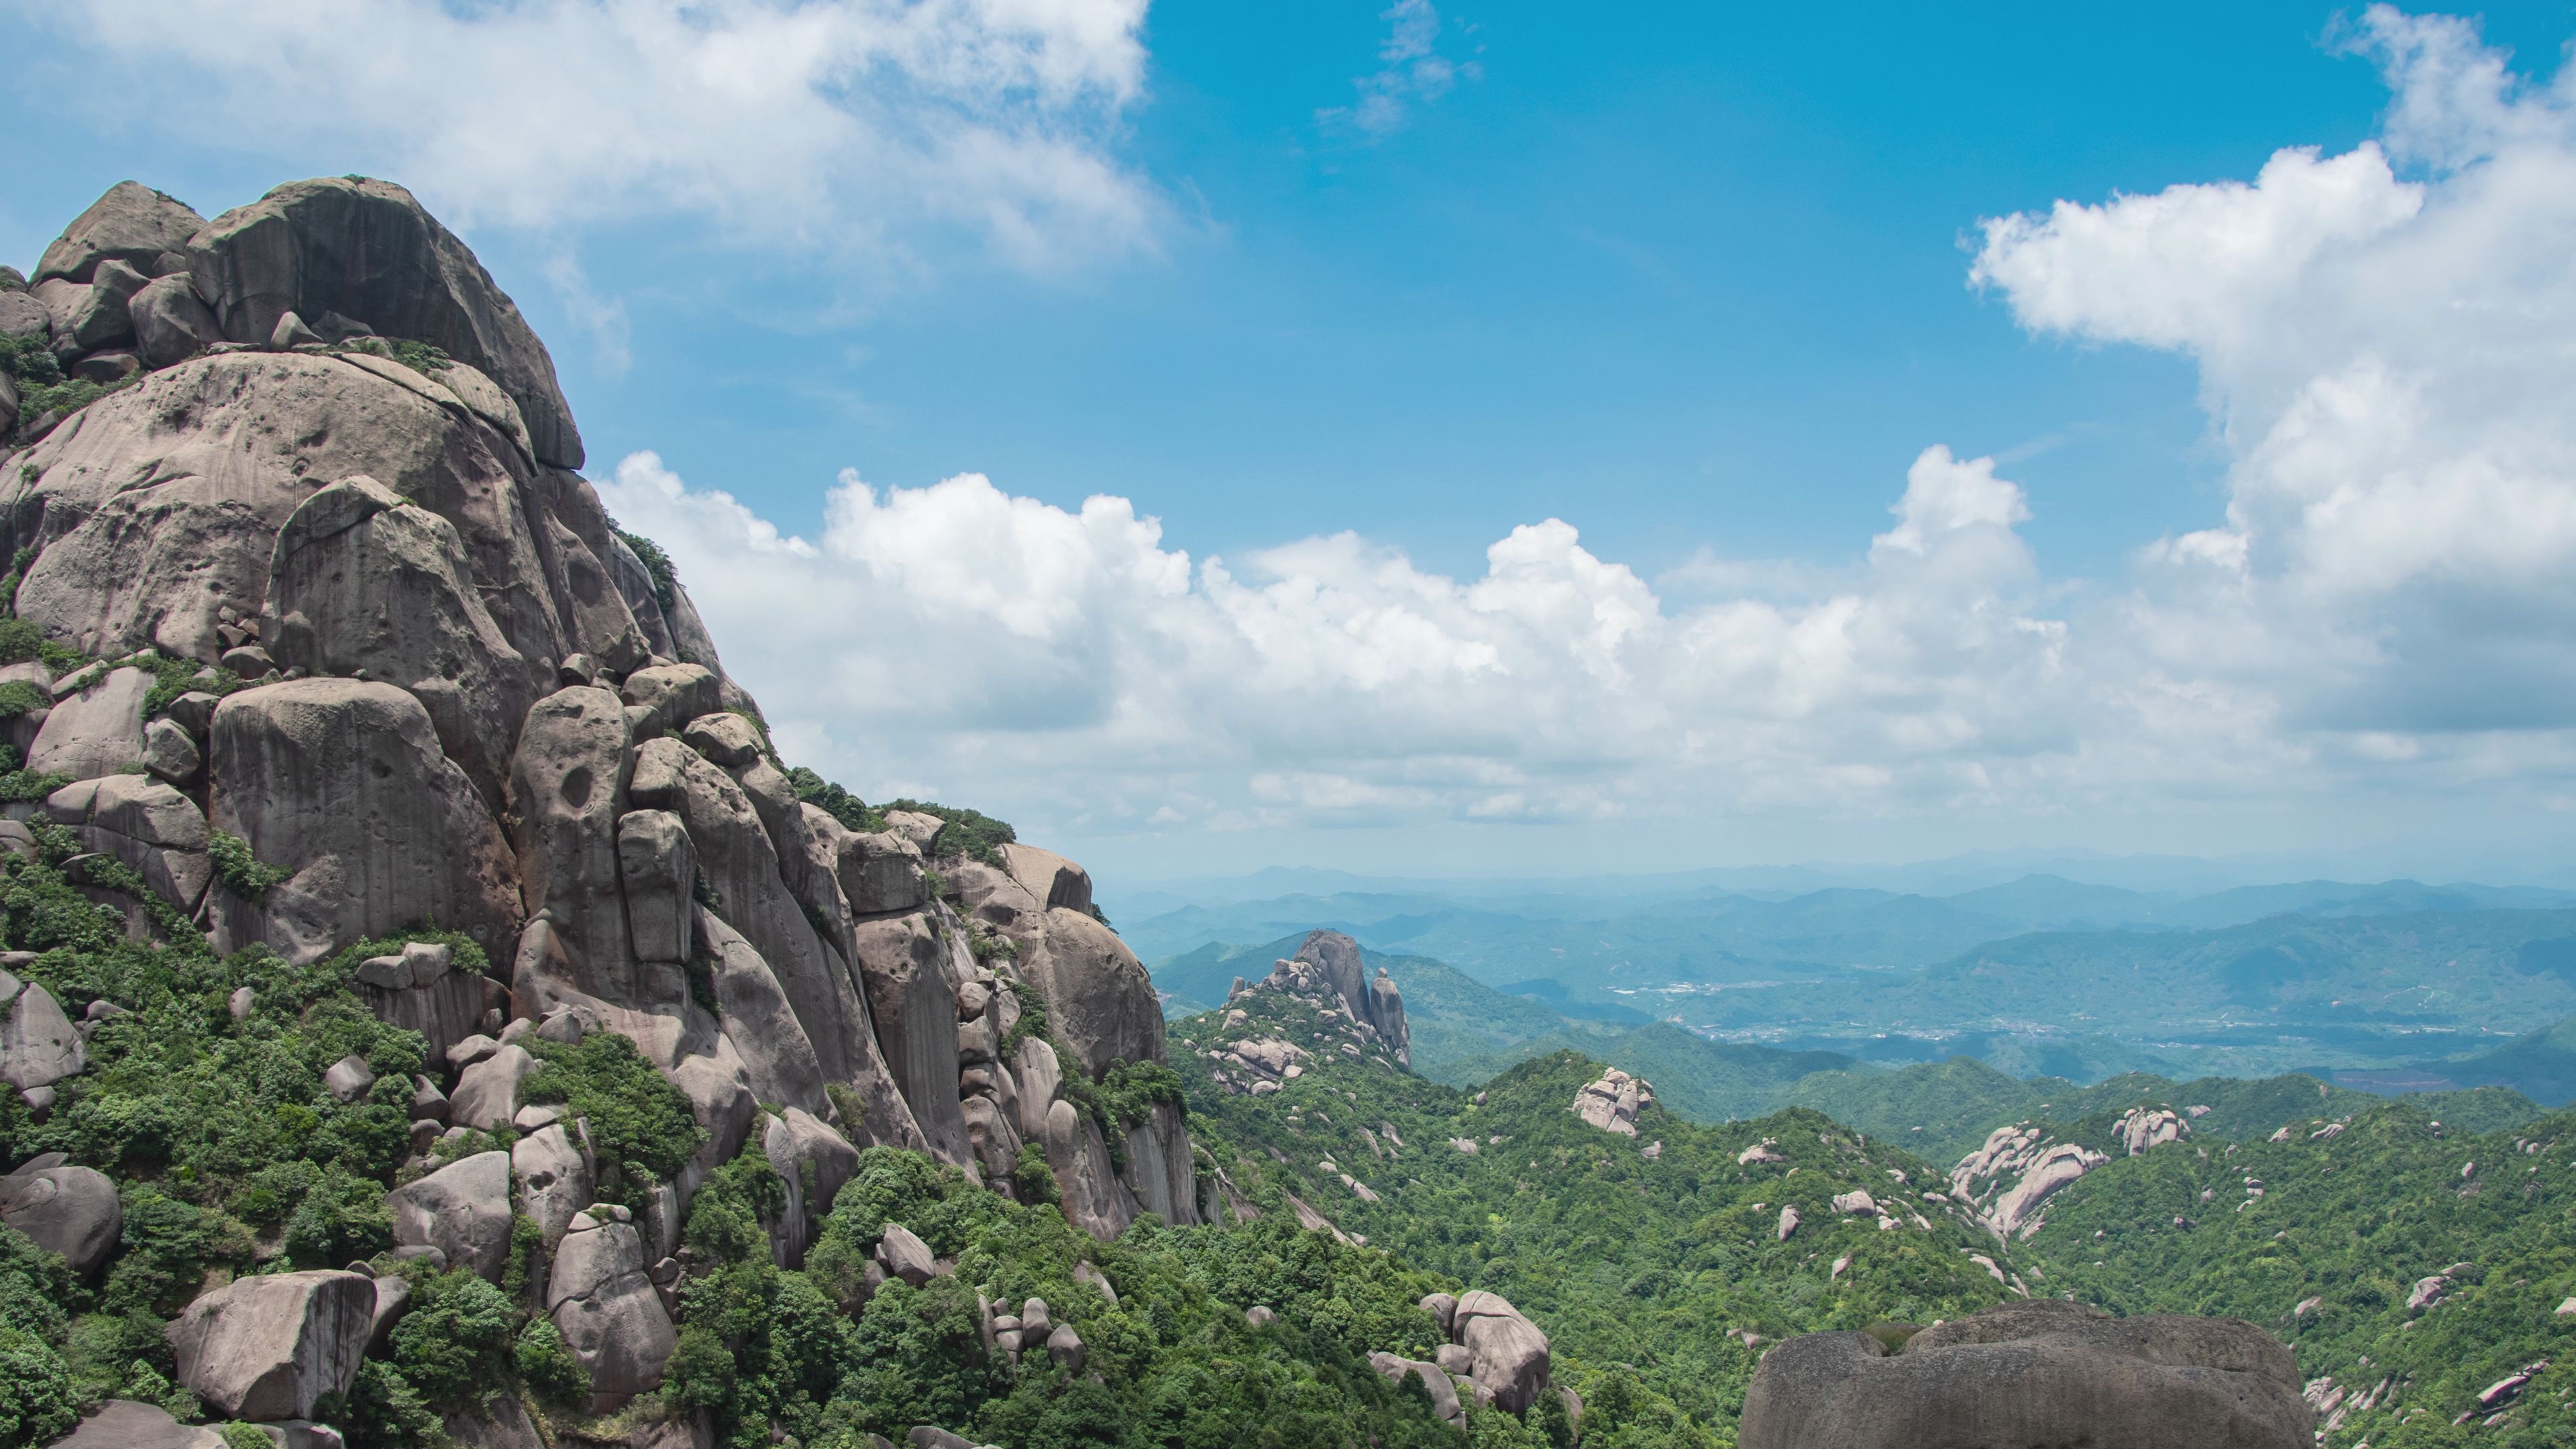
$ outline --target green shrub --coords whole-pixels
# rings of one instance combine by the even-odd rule
[[[390,348],[394,360],[426,376],[432,377],[454,365],[452,358],[440,347],[421,341],[404,339],[391,341]]]
[[[797,799],[821,808],[846,828],[855,832],[872,833],[886,829],[882,813],[871,810],[857,797],[838,784],[826,780],[811,769],[799,765],[785,772]]]
[[[0,1325],[0,1445],[45,1445],[67,1433],[78,1420],[80,1407],[68,1366],[54,1348],[30,1333]]]
[[[217,829],[210,836],[209,853],[216,876],[228,891],[241,900],[255,904],[264,902],[268,890],[290,878],[294,872],[285,868],[259,862],[245,838]]]
[[[522,1382],[544,1403],[561,1408],[578,1408],[585,1404],[590,1391],[590,1377],[555,1325],[543,1317],[533,1318],[519,1333],[514,1355]]]
[[[458,1408],[479,1390],[492,1386],[511,1358],[514,1307],[500,1290],[461,1266],[439,1273],[421,1271],[413,1278],[410,1306],[391,1334],[389,1363],[424,1403],[436,1408]]]
[[[216,1431],[225,1449],[271,1449],[274,1443],[265,1431],[251,1424],[239,1421],[231,1421],[218,1426]]]
[[[29,680],[11,680],[0,683],[0,719],[14,719],[50,705],[50,695]]]
[[[670,1084],[624,1035],[597,1030],[568,1045],[531,1038],[524,1042],[541,1066],[525,1080],[521,1093],[524,1102],[563,1104],[568,1116],[587,1119],[592,1147],[601,1163],[620,1165],[627,1180],[628,1207],[642,1207],[644,1190],[651,1181],[674,1179],[705,1140],[685,1095]]]
[[[931,855],[960,854],[993,867],[1005,868],[999,847],[1017,841],[1012,826],[971,809],[898,798],[879,807],[884,811],[908,811],[929,814],[946,822],[934,841]]]
[[[654,541],[642,535],[621,530],[616,532],[642,563],[652,579],[655,598],[667,615],[675,610],[677,583],[675,569],[668,556]]]

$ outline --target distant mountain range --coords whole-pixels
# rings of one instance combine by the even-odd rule
[[[2262,1076],[2298,1068],[2352,1072],[2355,1088],[2399,1090],[2421,1064],[2474,1054],[2576,1014],[2576,893],[2532,886],[2316,881],[2229,886],[2212,891],[2144,890],[2052,874],[2029,874],[1940,896],[1843,885],[1778,897],[1668,876],[1532,884],[1514,895],[1485,883],[1207,901],[1120,923],[1139,955],[1181,975],[1319,926],[1340,930],[1388,956],[1427,958],[1591,1028],[1661,1019],[1718,1039],[1900,1064],[1972,1055],[2010,1073],[2090,1081],[2125,1071]],[[1169,989],[1198,1002],[1221,998],[1230,972]],[[1315,872],[1281,872],[1268,883],[1332,884]],[[2418,1074],[2428,1088],[2474,1083],[2437,1070]],[[2529,1070],[2509,1063],[2479,1079],[2521,1079]]]

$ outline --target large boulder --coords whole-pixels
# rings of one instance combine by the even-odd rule
[[[1354,939],[1343,933],[1327,930],[1315,930],[1301,944],[1295,959],[1316,965],[1329,989],[1341,995],[1355,1012],[1365,1012],[1367,1000],[1367,980],[1361,948]]]
[[[240,1278],[193,1301],[165,1331],[175,1356],[177,1381],[225,1417],[258,1421],[310,1419],[323,1399],[348,1392],[369,1340],[375,1296],[373,1280],[364,1274],[339,1271],[308,1271]]]
[[[223,610],[256,621],[265,605],[277,535],[319,481],[369,476],[454,525],[484,608],[521,656],[560,656],[560,639],[530,531],[523,462],[449,390],[408,368],[372,356],[236,352],[199,357],[149,375],[77,412],[26,453],[0,484],[0,547],[39,549],[17,595],[17,612],[56,639],[102,656],[147,644],[213,664],[225,650]],[[424,676],[405,673],[391,681],[408,686]]]
[[[181,1424],[160,1406],[125,1400],[109,1400],[81,1422],[68,1437],[56,1442],[52,1449],[224,1449],[224,1440],[214,1428]]]
[[[1166,1051],[1159,998],[1142,964],[1114,932],[1086,913],[1059,906],[1045,911],[1042,946],[1023,959],[1023,971],[1045,1000],[1055,1035],[1073,1049],[1083,1070],[1096,1077],[1118,1061],[1165,1061]]]
[[[40,1248],[62,1255],[75,1275],[86,1277],[104,1263],[117,1246],[124,1221],[121,1205],[113,1180],[96,1170],[67,1163],[38,1168],[32,1163],[0,1179],[0,1222],[24,1234]]]
[[[57,277],[38,283],[31,294],[46,308],[55,354],[66,364],[85,354],[115,347],[132,339],[131,321],[125,298],[109,287],[71,282]]]
[[[695,849],[700,880],[712,898],[710,908],[743,937],[766,963],[803,1028],[826,1081],[849,1085],[869,1106],[864,1124],[844,1124],[877,1144],[920,1147],[924,1139],[878,1050],[876,1031],[848,964],[829,948],[784,880],[780,854],[752,799],[735,779],[676,740],[654,737],[641,726],[628,796],[636,808],[670,810],[683,820]],[[629,677],[627,695],[635,697],[635,677]]]
[[[83,1041],[53,995],[41,984],[25,983],[4,970],[0,972],[0,1026],[0,1081],[23,1091],[49,1086],[84,1069],[87,1059]]]
[[[538,1066],[533,1056],[514,1042],[502,1045],[490,1055],[465,1067],[450,1098],[451,1121],[454,1125],[494,1132],[510,1124],[518,1111],[518,1087]]]
[[[397,1247],[437,1247],[450,1265],[467,1268],[497,1284],[506,1265],[512,1224],[511,1153],[496,1150],[467,1156],[388,1193],[386,1201]]]
[[[335,312],[363,323],[382,336],[422,340],[490,376],[513,400],[524,418],[537,461],[575,469],[584,462],[581,441],[543,345],[470,251],[401,187],[383,181],[325,178],[279,185],[253,204],[227,211],[199,230],[188,245],[198,293],[209,300],[230,339],[264,342],[289,310],[311,319]]]
[[[520,1138],[510,1149],[510,1164],[518,1185],[517,1199],[519,1212],[536,1222],[550,1251],[566,1233],[574,1216],[593,1199],[593,1175],[589,1163],[564,1122],[558,1120]]]
[[[2049,1449],[2079,1443],[2091,1449],[2309,1449],[2315,1427],[2291,1352],[2243,1320],[2151,1315],[2122,1319],[2087,1305],[2044,1299],[2011,1303],[1919,1331],[1894,1355],[1870,1333],[1842,1332],[1796,1336],[1769,1351],[1749,1386],[1737,1442],[1745,1449],[1914,1449],[1920,1446],[1976,1446],[1980,1449]]]
[[[1401,1384],[1407,1374],[1417,1375],[1429,1395],[1436,1415],[1445,1422],[1464,1426],[1465,1419],[1454,1382],[1438,1363],[1409,1359],[1382,1350],[1368,1355],[1371,1366],[1391,1383]]]
[[[696,851],[679,816],[667,811],[641,810],[622,815],[617,824],[616,846],[631,948],[639,961],[686,962],[692,954],[697,870]]]
[[[743,1061],[730,1036],[717,1037],[710,1052],[685,1056],[665,1072],[666,1079],[689,1100],[693,1116],[703,1135],[702,1145],[682,1172],[677,1186],[683,1197],[693,1193],[709,1174],[738,1154],[760,1112]]]
[[[1008,843],[999,848],[1008,874],[1026,890],[1041,909],[1065,908],[1088,915],[1093,908],[1092,883],[1087,871],[1080,865],[1060,855],[1021,843]]]
[[[219,324],[195,293],[191,278],[182,274],[158,278],[145,286],[128,303],[129,317],[143,365],[156,369],[170,367],[223,340]]]
[[[1095,1120],[1079,1112],[1070,1101],[1058,1099],[1047,1108],[1039,1141],[1059,1189],[1061,1211],[1069,1223],[1103,1242],[1115,1240],[1133,1222],[1137,1209],[1133,1198],[1115,1175],[1105,1141]]]
[[[47,799],[46,811],[55,822],[76,828],[87,849],[114,857],[135,870],[159,897],[184,912],[193,912],[212,878],[207,821],[195,801],[164,781],[137,774],[118,774],[65,786]]]
[[[537,540],[559,616],[572,646],[598,660],[609,675],[623,676],[646,663],[655,651],[616,582],[609,552],[622,542],[590,482],[565,468],[540,467],[532,487],[542,506]],[[485,380],[492,402],[508,407],[498,388]],[[481,374],[458,368],[451,374],[481,378]],[[519,433],[523,446],[529,442],[523,426]]]
[[[43,253],[33,278],[39,282],[58,277],[76,283],[90,282],[101,261],[121,261],[148,276],[154,274],[162,254],[185,254],[192,235],[205,223],[197,212],[167,195],[130,180],[117,183],[75,219]]]
[[[931,1153],[961,1167],[973,1157],[958,1097],[957,1012],[954,982],[948,970],[948,945],[929,916],[919,913],[863,923],[855,931],[857,960],[883,1058]]]
[[[858,1171],[858,1151],[845,1137],[803,1109],[791,1107],[776,1115],[764,1114],[762,1153],[785,1182],[787,1201],[779,1221],[772,1224],[773,1253],[782,1267],[802,1267],[804,1255],[840,1188]]]
[[[318,674],[371,678],[409,687],[430,711],[443,750],[479,782],[499,779],[535,692],[528,666],[484,608],[456,526],[369,477],[357,475],[318,490],[295,509],[275,539],[267,602],[276,619],[261,635],[277,666]]]
[[[769,966],[739,933],[703,907],[693,907],[699,940],[703,945],[725,1034],[738,1052],[751,1092],[762,1102],[795,1106],[820,1115],[831,1110],[824,1079],[809,1039]]]
[[[908,839],[892,831],[847,833],[840,837],[836,868],[839,882],[852,911],[861,916],[916,911],[929,897],[921,853]]]
[[[238,909],[218,921],[217,946],[228,951],[262,940],[298,962],[316,959],[350,941],[383,936],[428,920],[467,933],[489,952],[505,951],[518,911],[510,853],[474,785],[442,752],[429,716],[413,695],[387,684],[307,678],[228,695],[214,713],[211,738],[215,827],[245,837],[258,858],[297,872],[268,893],[264,910]]]
[[[659,1386],[664,1368],[676,1346],[676,1331],[649,1276],[641,1237],[630,1223],[584,1213],[575,1216],[556,1251],[545,1300],[548,1314],[591,1378],[593,1412],[607,1412],[635,1395]]]
[[[486,1005],[486,977],[456,969],[454,950],[443,944],[414,941],[397,954],[363,960],[356,973],[355,989],[378,1019],[423,1034],[429,1059],[442,1060],[450,1047],[476,1033]]]
[[[143,708],[155,681],[148,671],[131,667],[110,670],[90,686],[54,702],[27,753],[26,767],[35,773],[68,775],[75,780],[91,780],[142,764],[144,743]]]
[[[511,806],[519,822],[519,878],[527,914],[547,913],[571,966],[571,985],[582,992],[630,1007],[650,1004],[632,966],[625,901],[621,895],[618,823],[624,813],[628,738],[623,707],[615,695],[598,688],[572,687],[547,696],[528,711],[512,773]]]
[[[1515,1414],[1526,1410],[1550,1385],[1550,1345],[1546,1335],[1504,1298],[1488,1291],[1475,1290],[1461,1296],[1452,1314],[1451,1335],[1472,1356],[1471,1378],[1492,1392],[1496,1405]]]

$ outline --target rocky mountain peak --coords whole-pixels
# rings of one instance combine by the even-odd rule
[[[1081,1084],[1160,1065],[1164,1023],[1142,966],[1091,908],[1089,874],[1064,857],[1013,842],[994,852],[933,815],[821,809],[776,752],[757,702],[728,674],[684,584],[646,562],[578,471],[583,447],[543,344],[468,249],[401,187],[360,177],[293,182],[211,220],[132,182],[112,188],[45,251],[32,292],[0,292],[9,374],[0,430],[0,552],[15,554],[1,676],[35,700],[4,725],[22,760],[13,849],[38,825],[74,832],[133,936],[322,963],[362,941],[452,939],[488,967],[369,960],[356,987],[377,1016],[421,1032],[431,1056],[414,1103],[422,1175],[394,1220],[402,1248],[502,1270],[487,1230],[510,1222],[513,1177],[564,1244],[549,1303],[603,1395],[650,1389],[671,1350],[670,1307],[644,1270],[672,1253],[693,1192],[740,1152],[762,1153],[795,1190],[768,1224],[780,1263],[797,1263],[864,1146],[920,1148],[1009,1197],[1028,1190],[1022,1150],[1036,1146],[1071,1221],[1105,1238],[1148,1210],[1177,1225],[1198,1221],[1190,1141],[1173,1101],[1121,1118]],[[703,1144],[636,1216],[562,1235],[594,1189],[574,1127],[526,1120],[532,1041],[571,1042],[620,1035],[686,1098]],[[80,1072],[79,1053],[10,1045],[0,1075],[32,1091]],[[433,1160],[442,1137],[521,1130],[511,1153]],[[333,1318],[367,1325],[365,1279],[326,1286]]]

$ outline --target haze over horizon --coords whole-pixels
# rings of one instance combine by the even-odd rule
[[[0,11],[24,78],[5,104],[20,146],[0,246],[32,258],[64,217],[127,174],[213,213],[286,173],[398,179],[464,232],[555,349],[609,507],[667,549],[789,754],[874,801],[906,793],[984,809],[1115,879],[1219,877],[1286,863],[1388,875],[1521,877],[2090,850],[2237,861],[2255,874],[2562,883],[2576,813],[2576,353],[2576,79],[2563,7],[2493,6],[2477,18],[2288,4],[1958,21],[1869,6],[1798,16],[1587,16],[1409,0],[1252,15],[1112,0],[953,5],[367,0],[327,27],[302,3],[251,4],[220,31],[143,2]],[[169,104],[109,123],[51,98],[150,72]]]

